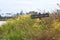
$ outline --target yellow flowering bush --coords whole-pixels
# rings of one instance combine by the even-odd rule
[[[60,30],[60,22],[57,21],[59,20],[54,20],[52,25],[54,29],[56,29]]]
[[[14,23],[15,20],[12,19],[8,19],[7,23]]]
[[[4,39],[5,38],[7,40],[58,40],[59,37],[60,39],[60,37],[57,36],[60,35],[57,29],[60,29],[60,22],[59,22],[52,17],[49,17],[43,18],[40,20],[39,18],[35,19],[31,19],[30,16],[32,15],[22,15],[15,18],[12,18],[7,20],[7,24],[6,25],[2,25],[2,27],[0,27],[0,38]]]

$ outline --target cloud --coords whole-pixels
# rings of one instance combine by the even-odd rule
[[[30,1],[16,1],[16,3],[21,4],[32,4],[32,2]]]
[[[36,10],[38,8],[43,9],[47,8],[45,9],[51,8],[55,8],[56,7],[56,3],[58,3],[59,2],[60,4],[60,0],[56,1],[58,0],[0,0],[0,8],[6,9],[7,11],[10,10],[10,9],[15,11],[16,10],[24,9],[28,11],[29,10]]]

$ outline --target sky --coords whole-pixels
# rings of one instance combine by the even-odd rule
[[[22,9],[23,11],[23,12],[36,11],[41,11],[39,10],[43,11],[43,10],[47,11],[51,11],[56,9],[59,8],[57,5],[58,2],[60,5],[60,0],[0,0],[0,13],[17,13],[18,12],[19,13]]]

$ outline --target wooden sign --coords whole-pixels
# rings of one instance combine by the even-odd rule
[[[40,14],[35,14],[31,15],[31,19],[40,18],[49,17],[49,13],[42,14],[38,13]]]

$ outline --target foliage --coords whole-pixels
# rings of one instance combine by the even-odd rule
[[[15,18],[9,19],[7,20],[7,24],[2,25],[0,28],[0,39],[2,40],[6,39],[7,40],[60,40],[60,20],[59,22],[60,19],[58,17],[60,16],[58,16],[54,14],[50,14],[50,17],[42,18],[41,20],[37,18],[38,19],[32,19],[30,18],[30,14],[28,15],[23,15]],[[57,16],[57,18],[55,17]]]

